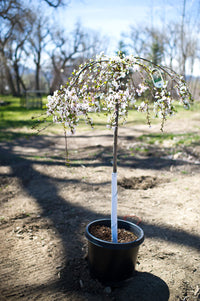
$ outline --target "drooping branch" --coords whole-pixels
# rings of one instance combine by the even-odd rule
[[[155,69],[172,79],[176,84],[180,99],[184,106],[188,107],[191,100],[191,95],[184,80],[168,68],[151,63],[149,60],[132,56],[124,56],[108,57],[104,55],[100,55],[81,66],[78,70],[73,72],[71,77],[66,85],[61,87],[58,91],[55,91],[53,96],[49,96],[47,105],[48,109],[47,113],[52,116],[54,122],[62,123],[65,127],[69,127],[73,134],[80,115],[84,116],[87,123],[92,124],[89,112],[100,112],[102,109],[109,118],[108,123],[109,127],[115,127],[116,123],[116,101],[118,104],[117,113],[118,111],[117,120],[122,119],[125,121],[128,115],[128,110],[130,106],[135,109],[146,113],[147,119],[149,126],[151,122],[150,118],[152,113],[157,117],[162,117],[162,128],[167,115],[172,115],[175,110],[173,103],[173,97],[168,89],[166,79],[162,78],[161,85],[158,86],[154,79],[154,73]],[[153,99],[148,97],[148,94],[144,95],[146,89],[153,95]],[[143,98],[139,98],[143,94]]]

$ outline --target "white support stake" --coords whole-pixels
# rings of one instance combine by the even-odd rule
[[[117,191],[117,173],[112,173],[112,200],[111,217],[111,228],[112,238],[112,242],[116,243],[118,242],[117,233],[117,196],[118,198]]]

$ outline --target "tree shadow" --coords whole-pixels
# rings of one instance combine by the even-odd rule
[[[105,293],[101,285],[90,277],[87,266],[87,262],[84,258],[85,254],[85,249],[83,249],[83,240],[81,235],[84,235],[84,230],[81,225],[85,225],[90,221],[99,218],[106,218],[107,216],[90,210],[85,206],[71,204],[67,199],[60,196],[57,184],[60,180],[51,177],[36,170],[33,166],[37,161],[31,160],[27,157],[22,155],[16,155],[13,149],[13,144],[9,143],[6,147],[0,149],[2,166],[9,166],[11,170],[9,177],[17,177],[24,191],[30,196],[36,200],[42,211],[41,217],[44,217],[51,221],[51,225],[56,228],[59,235],[65,248],[65,252],[64,256],[66,260],[65,266],[60,271],[60,278],[51,283],[47,283],[42,287],[35,286],[26,288],[24,292],[27,296],[34,290],[38,290],[38,294],[48,289],[59,290],[63,292],[71,292],[76,291],[78,295],[89,295],[91,299],[97,294],[104,297]],[[119,300],[168,300],[169,296],[169,290],[165,282],[154,275],[147,273],[137,273],[137,275],[124,286],[113,290],[112,296],[119,296]],[[142,226],[147,237],[152,238],[158,237],[161,239],[166,239],[170,242],[174,243],[187,245],[197,249],[199,248],[199,236],[192,235],[183,231],[179,231],[174,228],[170,228],[163,226],[157,226],[145,223]],[[93,159],[85,157],[81,158],[89,162],[87,166],[95,167],[96,166],[107,166],[103,160],[99,165],[93,162]],[[134,167],[143,168],[144,161],[139,159],[133,162]],[[73,183],[80,186],[82,180],[64,180],[65,183],[70,185]],[[43,165],[44,170],[48,165],[53,164],[58,165],[58,163],[40,160],[39,163]],[[100,148],[97,156],[99,160],[105,153],[106,148]],[[153,164],[148,168],[161,168]],[[124,163],[123,167],[130,167],[129,163]],[[85,286],[82,287],[80,280],[85,281]],[[37,182],[33,185],[32,181],[37,179]],[[106,182],[97,184],[104,186]],[[84,182],[89,186],[91,183]],[[74,167],[78,165],[71,163]],[[76,248],[76,252],[72,251]]]
[[[80,286],[80,282],[76,278],[72,276],[72,270],[65,268],[65,270],[60,281],[59,282],[53,281],[49,281],[48,284],[36,285],[32,285],[27,288],[26,292],[22,291],[24,290],[23,284],[18,290],[24,292],[19,299],[26,300],[32,300],[36,295],[39,300],[71,300],[76,301],[83,300],[100,301],[98,300],[112,301],[110,300],[123,301],[125,300],[130,301],[169,301],[170,293],[168,285],[160,278],[150,273],[144,272],[138,272],[131,278],[121,283],[119,283],[112,287],[104,287],[96,280],[91,278],[88,272],[80,273],[80,276],[85,276],[82,287]],[[70,266],[71,267],[80,270],[84,264],[80,259],[77,263]],[[1,295],[2,301],[9,300],[2,295]],[[17,295],[15,300],[18,300]],[[43,297],[43,299],[39,298]]]

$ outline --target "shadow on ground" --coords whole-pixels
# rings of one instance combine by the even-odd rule
[[[37,171],[33,167],[34,163],[44,164],[44,168],[50,164],[58,165],[58,161],[35,161],[23,155],[16,155],[13,149],[12,142],[5,145],[0,149],[1,159],[1,166],[9,166],[11,170],[9,177],[17,177],[24,191],[36,200],[42,211],[41,218],[47,218],[50,222],[50,226],[56,228],[65,248],[65,255],[66,260],[65,265],[60,270],[60,277],[51,282],[39,286],[19,287],[13,300],[20,299],[20,289],[23,293],[22,300],[31,300],[31,296],[33,292],[39,296],[48,292],[47,296],[50,296],[59,292],[66,296],[66,300],[142,300],[165,301],[169,299],[169,290],[167,284],[161,279],[149,273],[138,273],[131,279],[119,287],[115,287],[110,293],[97,281],[91,278],[87,266],[87,262],[85,258],[85,250],[83,247],[83,240],[80,238],[84,231],[80,227],[81,223],[85,225],[90,221],[94,219],[107,217],[87,209],[87,206],[74,206],[65,198],[60,197],[57,184],[59,180],[43,174]],[[178,244],[185,244],[197,249],[200,247],[199,243],[200,237],[192,235],[183,231],[179,231],[173,228],[169,228],[147,224],[142,224],[146,237],[163,239]],[[119,163],[124,167],[130,167],[131,162],[131,167],[142,168],[164,168],[172,162],[163,159],[149,158],[145,160],[135,159],[129,157],[126,163]],[[108,165],[110,158],[102,159],[105,155],[107,150],[101,146],[94,159],[101,162],[93,162],[94,158],[83,157],[81,158],[86,166]],[[4,296],[10,300],[9,296],[13,296],[12,291],[14,292],[15,283],[9,286],[2,280],[1,287]],[[33,188],[30,181],[37,179],[40,184],[38,189]],[[74,220],[72,224],[67,222],[73,214],[80,218]],[[80,185],[81,181],[77,180],[73,184]],[[71,166],[77,166],[72,159]],[[52,299],[49,297],[49,300],[61,300],[60,298]],[[42,137],[40,137],[41,148],[42,142]],[[69,298],[72,293],[73,299]],[[101,182],[97,185],[103,185]],[[111,152],[109,147],[108,152]],[[7,225],[3,224],[4,228]],[[40,299],[46,301],[47,299]],[[66,180],[66,186],[68,181]]]

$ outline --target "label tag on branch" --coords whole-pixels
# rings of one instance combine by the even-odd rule
[[[162,88],[164,84],[164,81],[160,70],[158,69],[153,69],[152,72],[151,76],[152,76],[153,83],[156,88]]]

